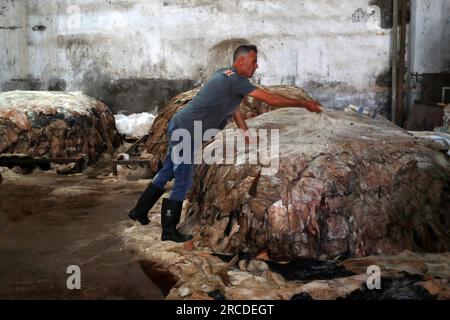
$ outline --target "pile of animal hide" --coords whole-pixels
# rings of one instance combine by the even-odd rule
[[[267,140],[267,147],[252,146],[244,153],[227,154],[226,159],[235,157],[234,164],[218,163],[198,165],[185,229],[195,232],[195,246],[211,248],[213,252],[225,254],[249,253],[254,254],[266,250],[272,259],[293,259],[301,257],[341,256],[359,257],[375,254],[396,254],[405,250],[420,252],[442,252],[450,249],[450,163],[446,148],[428,139],[417,138],[383,118],[374,120],[362,115],[339,112],[325,112],[320,115],[297,108],[288,108],[261,115],[248,121],[249,128],[279,130],[279,137],[263,136],[262,141]],[[219,136],[204,149],[204,155],[214,154],[235,144],[235,136],[226,134]],[[250,163],[262,150],[268,159],[263,163]]]
[[[17,154],[43,158],[74,158],[80,156],[87,156],[89,164],[96,163],[102,153],[110,153],[121,144],[120,137],[116,131],[114,117],[106,105],[99,101],[79,93],[45,92],[13,91],[0,94],[0,154]]]

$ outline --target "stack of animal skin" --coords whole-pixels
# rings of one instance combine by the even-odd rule
[[[0,154],[24,155],[45,158],[72,158],[83,155],[87,158],[90,164],[96,163],[102,153],[112,153],[114,149],[120,145],[120,137],[116,131],[114,118],[108,107],[101,102],[80,93],[13,91],[0,94]]]

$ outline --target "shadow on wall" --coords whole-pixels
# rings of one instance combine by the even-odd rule
[[[80,90],[92,97],[102,101],[110,108],[113,113],[118,113],[129,114],[146,112],[157,113],[174,97],[179,94],[190,90],[195,87],[195,81],[190,79],[175,80],[159,79],[133,78],[125,78],[114,80],[103,74],[96,68],[84,74],[81,86],[69,90],[76,91]],[[32,91],[48,90],[49,91],[65,91],[67,87],[67,83],[64,79],[52,78],[47,82],[39,79],[29,78],[23,79],[11,79],[5,82],[1,86],[1,91],[11,91],[15,90]]]
[[[351,104],[366,108],[373,110],[378,110],[378,112],[388,118],[390,117],[391,99],[391,88],[385,83],[383,83],[383,73],[377,79],[377,90],[373,91],[366,90],[362,91],[344,82],[336,81],[309,81],[305,84],[304,88],[313,98],[317,100],[329,109],[342,110]]]
[[[32,91],[41,90],[43,85],[39,79],[27,78],[23,79],[10,79],[9,81],[5,81],[1,86],[1,91],[11,91],[15,90]]]
[[[84,74],[83,79],[82,88],[84,93],[106,103],[113,113],[121,113],[128,114],[146,112],[151,112],[155,113],[160,110],[174,97],[180,93],[193,89],[195,85],[195,81],[191,79],[174,80],[160,79],[134,78],[124,78],[113,80],[108,76],[101,73],[100,68],[94,68]]]
[[[371,5],[375,5],[379,7],[381,12],[381,28],[385,29],[389,29],[393,28],[393,0],[371,0],[369,4]]]
[[[232,59],[234,52],[238,47],[242,45],[246,45],[250,44],[249,40],[237,38],[235,39],[229,39],[221,42],[217,44],[210,49],[207,64],[206,75],[206,79],[202,80],[209,80],[214,73],[218,70],[222,68],[231,66],[233,63]]]
[[[3,83],[1,87],[1,91],[12,91],[16,90],[29,91],[38,91],[42,90],[55,91],[65,91],[67,86],[67,82],[63,79],[57,78],[52,78],[48,81],[47,85],[39,79],[29,78],[23,79],[11,79]]]

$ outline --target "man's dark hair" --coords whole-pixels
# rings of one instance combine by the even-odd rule
[[[243,45],[239,47],[238,47],[235,52],[233,57],[233,61],[236,62],[236,61],[240,56],[245,55],[252,51],[258,53],[258,51],[257,46],[253,45]]]

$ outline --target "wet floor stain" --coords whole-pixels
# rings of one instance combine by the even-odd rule
[[[36,299],[91,300],[104,299],[121,300],[125,299],[140,300],[160,300],[165,298],[163,292],[148,277],[139,263],[134,260],[134,253],[124,245],[119,233],[128,225],[127,210],[136,197],[132,192],[133,182],[114,183],[109,186],[105,181],[89,179],[85,176],[60,177],[49,175],[17,177],[15,181],[7,181],[0,186],[0,267],[0,299]],[[81,290],[70,290],[67,286],[68,277],[67,268],[72,265],[79,266],[81,271]]]
[[[170,273],[166,271],[158,269],[156,265],[149,261],[140,261],[139,264],[142,269],[147,276],[162,292],[166,297],[172,289],[176,284],[178,280]]]
[[[338,266],[336,262],[332,261],[320,261],[312,259],[300,258],[287,263],[279,263],[271,261],[267,262],[271,271],[279,273],[288,281],[303,281],[326,280],[349,277],[355,275],[355,274],[346,270],[343,266]]]

